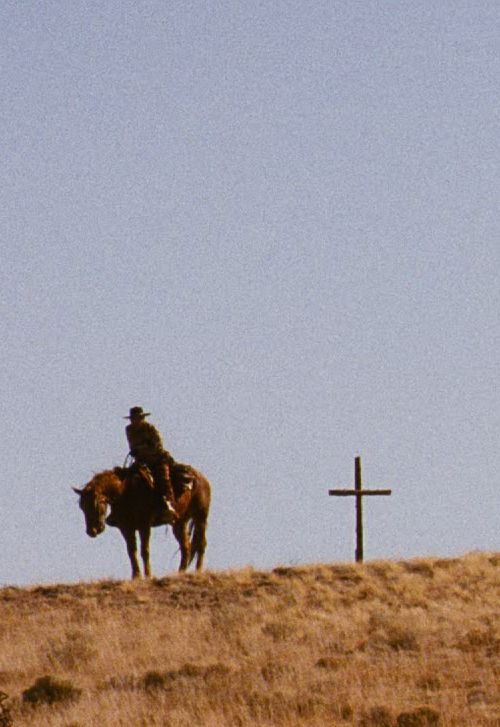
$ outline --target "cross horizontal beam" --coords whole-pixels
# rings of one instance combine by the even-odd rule
[[[362,496],[389,495],[393,494],[391,489],[365,490],[337,489],[331,489],[328,491],[329,495],[342,496]]]

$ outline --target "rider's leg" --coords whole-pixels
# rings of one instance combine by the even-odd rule
[[[155,488],[161,498],[160,507],[160,516],[165,518],[166,522],[170,524],[176,519],[177,515],[175,508],[175,500],[174,493],[170,477],[169,467],[166,462],[162,461],[156,463],[151,467],[155,484]]]

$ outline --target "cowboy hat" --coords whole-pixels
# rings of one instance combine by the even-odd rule
[[[150,413],[148,412],[144,412],[142,408],[143,407],[136,406],[129,409],[129,415],[122,418],[128,419],[137,418],[137,417],[144,418],[150,415]]]

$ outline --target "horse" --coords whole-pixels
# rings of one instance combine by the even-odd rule
[[[79,505],[85,516],[86,534],[93,538],[104,531],[108,506],[113,505],[113,518],[125,541],[131,565],[133,579],[142,577],[137,556],[137,531],[140,537],[140,549],[145,577],[151,577],[150,554],[149,548],[151,529],[154,525],[155,495],[151,474],[143,468],[116,468],[98,473],[82,488],[72,488],[79,496]],[[184,572],[196,557],[196,570],[202,570],[206,544],[206,531],[211,495],[210,482],[198,471],[189,465],[182,465],[182,479],[189,478],[190,484],[186,487],[176,477],[172,477],[176,498],[176,510],[179,517],[171,527],[179,544],[181,556],[179,570]]]

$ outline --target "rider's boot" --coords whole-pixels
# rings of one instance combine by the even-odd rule
[[[153,525],[170,524],[174,524],[177,519],[177,513],[175,507],[175,500],[174,493],[170,477],[169,466],[165,462],[161,462],[154,467],[154,473],[155,489],[158,496],[158,500],[156,504],[156,510]]]

